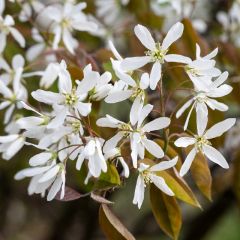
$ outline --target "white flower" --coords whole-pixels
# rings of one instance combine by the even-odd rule
[[[96,13],[99,18],[103,18],[104,22],[108,25],[112,25],[116,24],[116,21],[120,21],[118,20],[122,18],[121,14],[122,7],[127,5],[129,1],[130,0],[122,0],[118,1],[114,0],[96,0]]]
[[[37,14],[42,10],[43,10],[44,6],[39,0],[32,0],[29,2],[24,2],[21,4],[21,8],[22,8],[20,13],[19,14],[19,20],[23,22],[27,22],[31,17],[33,17],[34,13],[38,13]]]
[[[140,99],[140,101],[144,102],[145,96],[145,91],[149,86],[150,79],[148,73],[142,73],[141,77],[139,82],[134,81],[130,76],[129,81],[130,79],[133,81],[126,83],[125,79],[120,79],[120,83],[116,84],[114,86],[109,92],[107,97],[105,98],[105,102],[110,103],[114,103],[123,101],[130,98],[130,97],[136,100]],[[125,84],[121,84],[122,81],[123,82],[125,82]]]
[[[193,60],[188,57],[176,54],[169,54],[167,59],[171,62],[183,63],[187,65],[185,65],[185,70],[188,75],[194,84],[195,86],[201,84],[201,82],[206,83],[211,83],[211,78],[219,76],[221,73],[221,71],[215,67],[216,61],[211,58],[213,58],[217,55],[218,51],[218,49],[217,48],[207,55],[203,57],[201,57],[201,50],[198,44],[196,44],[196,58],[197,59]]]
[[[136,57],[125,58],[121,64],[122,70],[129,71],[134,70],[142,67],[148,63],[154,63],[150,75],[150,87],[152,90],[156,89],[157,84],[161,77],[162,69],[161,65],[166,61],[168,61],[167,57],[167,53],[169,48],[172,43],[179,39],[182,35],[184,27],[182,23],[178,22],[172,26],[163,40],[162,44],[155,42],[147,28],[141,25],[137,25],[134,30],[136,35],[141,42],[148,50],[146,53],[146,56]]]
[[[175,158],[169,161],[164,161],[159,163],[152,166],[147,165],[143,163],[140,163],[140,165],[138,169],[139,173],[137,180],[135,191],[134,195],[133,204],[137,204],[139,209],[140,209],[144,199],[144,194],[146,186],[151,183],[153,184],[162,191],[166,194],[170,196],[174,196],[173,192],[168,186],[163,178],[157,175],[157,172],[165,170],[171,168],[175,166],[178,160],[178,157],[175,157]]]
[[[57,49],[61,40],[62,40],[65,46],[70,53],[74,54],[74,50],[79,45],[77,41],[72,35],[73,30],[82,31],[86,31],[91,32],[97,30],[97,25],[94,23],[88,20],[88,18],[82,11],[86,6],[85,2],[74,5],[71,3],[67,2],[63,5],[56,5],[50,6],[44,11],[47,11],[49,19],[52,20],[50,27],[51,32],[54,34],[53,47],[55,49]]]
[[[102,151],[103,139],[97,138],[96,137],[94,138],[89,137],[88,141],[86,145],[82,150],[82,151],[79,155],[77,160],[76,167],[79,171],[85,158],[86,159],[88,160],[88,168],[91,175],[95,177],[99,177],[102,171],[105,172],[107,172],[107,165]]]
[[[49,201],[53,200],[57,193],[61,190],[60,198],[63,199],[65,192],[65,176],[66,172],[65,167],[63,163],[56,163],[56,155],[52,153],[48,152],[45,152],[38,154],[31,158],[29,163],[32,167],[22,170],[15,175],[15,180],[20,180],[26,177],[32,177],[28,189],[29,196],[34,193],[41,194],[43,197],[48,189],[47,200]]]
[[[23,135],[17,134],[9,134],[11,135],[4,136],[0,136],[0,153],[2,153],[2,158],[6,160],[7,160],[11,159],[14,155],[18,153],[24,145],[25,141],[25,139]]]
[[[142,124],[153,108],[153,105],[148,104],[143,107],[143,103],[139,101],[135,101],[131,108],[130,117],[130,123],[125,123],[114,118],[107,114],[106,117],[97,120],[97,125],[103,127],[117,128],[118,130],[117,134],[107,141],[104,146],[104,152],[115,148],[122,139],[129,138],[131,147],[131,155],[133,163],[134,168],[137,168],[137,163],[138,155],[142,160],[144,157],[145,148],[154,156],[157,158],[160,158],[164,156],[164,152],[158,144],[153,141],[148,139],[146,135],[152,131],[160,130],[170,125],[170,119],[166,117],[161,117],[154,120],[146,124]]]
[[[11,15],[6,15],[3,19],[3,16],[2,16],[5,6],[5,4],[3,0],[1,4],[0,2],[0,43],[1,41],[0,48],[0,52],[1,54],[4,50],[6,46],[7,42],[7,37],[10,33],[11,34],[13,38],[17,41],[22,48],[26,47],[25,46],[25,40],[21,33],[16,29],[13,27],[15,24],[14,20]]]
[[[56,112],[55,114],[56,116],[51,122],[48,127],[50,128],[54,128],[58,127],[63,124],[68,114],[72,112],[79,112],[83,116],[87,116],[91,111],[91,103],[85,103],[81,101],[86,98],[86,94],[92,87],[93,84],[85,75],[83,81],[79,82],[77,88],[72,85],[72,81],[69,71],[68,73],[66,63],[62,61],[64,68],[60,69],[58,85],[59,93],[50,92],[50,91],[39,90],[32,92],[32,96],[38,101],[53,106]]]
[[[224,168],[228,168],[229,167],[227,162],[223,155],[216,149],[212,146],[211,147],[211,143],[209,140],[220,136],[227,131],[235,124],[236,120],[235,118],[229,118],[214,125],[209,129],[205,131],[207,123],[208,122],[202,122],[203,126],[201,130],[201,133],[198,129],[197,135],[193,137],[182,137],[176,140],[175,143],[176,146],[185,148],[191,145],[193,145],[193,147],[191,151],[190,151],[183,164],[180,171],[180,176],[184,176],[188,171],[189,170],[194,159],[197,153],[200,152],[205,155],[208,159]]]
[[[13,59],[13,65],[14,71],[10,72],[8,77],[8,74],[5,74],[5,82],[11,79],[12,81],[12,88],[14,89],[10,89],[0,78],[0,93],[2,96],[2,101],[0,104],[0,110],[7,108],[8,108],[5,114],[4,121],[5,124],[9,122],[10,119],[15,108],[15,107],[20,108],[21,108],[21,104],[19,104],[19,101],[26,101],[27,99],[27,91],[25,87],[20,83],[23,69],[22,66],[22,59],[21,55],[16,55]],[[11,77],[10,75],[11,72]]]
[[[26,55],[26,59],[30,62],[34,60],[43,52],[46,47],[46,44],[44,38],[40,35],[39,31],[35,28],[33,28],[32,31],[32,37],[36,44],[32,46],[27,50]]]
[[[178,118],[184,113],[186,109],[192,105],[184,125],[184,130],[186,130],[188,125],[191,114],[194,108],[196,109],[197,117],[197,127],[200,128],[203,126],[202,121],[206,121],[207,120],[203,120],[208,118],[208,107],[212,109],[213,110],[226,111],[228,110],[228,106],[214,99],[228,95],[232,90],[232,87],[226,84],[223,84],[226,80],[228,77],[228,72],[224,72],[214,81],[213,81],[209,84],[200,83],[199,85],[196,81],[196,90],[193,97],[186,102],[178,111],[176,114],[177,119]]]

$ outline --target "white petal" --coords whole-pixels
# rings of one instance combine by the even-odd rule
[[[185,175],[188,171],[189,170],[194,159],[197,153],[195,148],[193,148],[189,153],[184,162],[180,170],[180,175],[181,177]]]
[[[86,116],[91,112],[91,108],[92,104],[90,103],[86,103],[78,102],[77,105],[77,107],[76,107],[79,112],[82,116]]]
[[[139,24],[136,27],[135,25],[134,31],[136,35],[143,45],[150,50],[154,50],[155,48],[155,43],[154,39],[153,39],[151,34],[147,28]]]
[[[63,98],[60,94],[52,92],[41,90],[36,90],[38,91],[33,91],[31,95],[32,95],[33,98],[40,102],[41,102],[52,105],[53,104],[60,103],[63,99]]]
[[[169,161],[164,161],[154,165],[148,169],[152,172],[161,171],[171,168],[175,166],[178,160],[178,156],[175,157],[175,158]]]
[[[165,56],[164,59],[165,61],[170,62],[182,63],[187,64],[191,63],[191,59],[188,57],[176,54],[169,54]]]
[[[144,179],[139,175],[137,179],[137,181],[134,194],[133,204],[137,204],[139,209],[140,209],[144,199],[144,193],[145,189],[144,184]]]
[[[166,50],[168,49],[170,45],[181,37],[183,33],[184,27],[182,23],[178,22],[171,27],[163,41],[162,46],[163,49]]]
[[[229,118],[225,120],[218,123],[214,125],[209,129],[206,132],[204,136],[208,139],[210,139],[215,138],[220,136],[227,131],[234,125],[235,125],[236,121],[236,119],[234,118]]]
[[[206,129],[207,124],[208,120],[208,111],[207,107],[205,103],[197,103],[196,107],[197,119],[197,131],[199,136],[202,136],[204,132]]]
[[[220,111],[226,111],[228,110],[228,106],[226,104],[222,103],[219,102],[213,99],[208,99],[206,103],[210,108],[214,110],[216,109]]]
[[[185,121],[184,127],[184,131],[187,129],[191,115],[191,114],[193,110],[195,105],[193,104],[189,112]]]
[[[204,145],[203,147],[203,151],[204,153],[209,159],[210,160],[215,163],[221,166],[221,167],[226,169],[230,167],[229,166],[226,160],[220,152],[216,149],[208,145]]]
[[[112,93],[111,93],[104,99],[106,103],[115,103],[123,101],[129,98],[130,98],[133,93],[133,91],[131,90],[126,90],[124,91],[115,91]]]
[[[25,46],[25,40],[21,33],[16,29],[14,28],[10,28],[10,31],[13,37],[19,44],[23,49]]]
[[[30,157],[29,164],[32,166],[36,166],[44,164],[49,160],[51,159],[52,155],[52,153],[46,152],[42,152],[44,153],[40,153],[35,155],[31,158]]]
[[[162,67],[159,61],[156,61],[153,65],[150,75],[150,88],[153,90],[155,90],[157,86],[157,84],[160,80],[162,76],[161,75],[162,71]]]
[[[157,158],[162,158],[164,155],[164,153],[162,149],[158,144],[151,140],[146,139],[142,139],[142,142],[147,150],[149,152],[154,156]]]
[[[142,108],[143,104],[142,106],[141,100],[138,96],[134,101],[130,111],[130,121],[133,127],[136,123],[137,123],[139,114],[139,112]]]
[[[139,113],[138,119],[138,123],[137,126],[140,127],[147,116],[149,115],[153,108],[153,105],[149,104],[145,105]]]
[[[189,100],[185,103],[184,104],[177,112],[176,114],[176,118],[179,118],[185,111],[188,107],[190,107],[194,100],[193,98]]]
[[[118,132],[118,133],[108,140],[106,141],[103,147],[103,151],[106,152],[110,150],[111,150],[116,147],[119,142],[123,137],[124,136],[123,132]]]
[[[174,142],[175,146],[179,147],[183,147],[184,148],[190,146],[188,145],[192,145],[196,143],[196,139],[191,137],[181,137]]]
[[[161,190],[161,191],[170,196],[174,196],[174,194],[170,188],[168,186],[163,178],[153,174],[149,174],[151,175],[149,176],[151,179],[154,185]]]
[[[59,165],[56,165],[53,167],[44,174],[43,175],[39,180],[39,183],[42,183],[47,181],[53,178],[58,174],[60,167]]]
[[[63,184],[61,176],[57,177],[50,189],[47,196],[47,201],[49,201],[53,200],[57,193],[59,192],[62,185]]]
[[[142,128],[145,132],[149,132],[158,130],[168,127],[170,124],[170,118],[166,117],[160,117],[144,125],[144,127]]]
[[[126,58],[122,61],[121,66],[124,71],[130,71],[138,69],[142,67],[148,63],[151,62],[151,57],[147,56],[142,56],[144,57],[132,57]]]
[[[146,89],[149,87],[150,82],[150,78],[148,73],[143,73],[141,77],[140,84],[140,88],[145,90]]]

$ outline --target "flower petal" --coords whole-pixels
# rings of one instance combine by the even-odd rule
[[[236,121],[236,119],[234,118],[229,118],[225,120],[218,123],[214,125],[209,129],[206,132],[204,136],[208,139],[210,139],[215,138],[220,136],[227,131],[234,125],[235,125]]]
[[[193,148],[189,153],[184,162],[180,170],[180,175],[181,177],[185,175],[188,171],[189,170],[194,159],[197,153],[195,148]]]
[[[222,154],[216,149],[211,146],[207,145],[204,145],[203,147],[203,151],[204,153],[209,159],[210,160],[215,163],[221,166],[221,167],[226,169],[230,167],[229,166],[226,160]]]

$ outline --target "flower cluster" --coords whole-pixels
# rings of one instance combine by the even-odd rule
[[[220,136],[231,128],[235,123],[236,119],[230,118],[216,124],[206,130],[210,113],[208,109],[224,112],[228,110],[228,106],[217,100],[227,95],[232,91],[232,87],[225,83],[228,77],[228,72],[223,72],[217,68],[214,58],[218,52],[217,48],[206,56],[202,56],[200,46],[196,43],[196,56],[193,60],[187,56],[174,54],[171,48],[182,36],[185,26],[180,22],[175,23],[161,39],[155,38],[145,26],[137,24],[133,31],[145,50],[138,56],[123,58],[115,47],[113,41],[108,42],[112,53],[111,70],[107,71],[97,67],[97,63],[80,46],[77,32],[87,32],[97,37],[101,24],[92,16],[85,13],[86,3],[75,3],[71,0],[45,5],[40,1],[16,1],[21,7],[19,21],[35,22],[32,30],[33,40],[37,43],[30,46],[26,52],[26,65],[24,56],[18,54],[13,57],[10,65],[4,54],[7,48],[7,38],[11,35],[23,49],[26,42],[22,34],[15,27],[13,17],[4,14],[5,0],[0,0],[0,70],[0,90],[1,98],[0,109],[5,111],[4,120],[6,136],[0,136],[0,150],[3,159],[9,160],[26,145],[39,149],[39,153],[30,158],[28,168],[22,170],[15,175],[15,179],[31,178],[28,190],[29,194],[37,193],[43,196],[47,195],[47,200],[53,200],[60,191],[60,198],[64,199],[66,178],[71,175],[67,167],[70,162],[74,162],[76,170],[87,169],[84,182],[97,181],[103,174],[107,174],[112,164],[122,179],[130,177],[136,171],[138,175],[133,201],[140,208],[144,199],[144,191],[148,184],[153,184],[165,194],[171,196],[175,194],[159,172],[173,170],[178,174],[176,166],[179,156],[169,157],[166,151],[170,139],[169,135],[173,114],[166,114],[164,110],[164,75],[169,66],[179,63],[191,85],[191,93],[180,108],[176,112],[176,119],[180,118],[188,108],[190,108],[180,137],[174,143],[176,147],[185,148],[192,145],[180,170],[181,177],[187,173],[197,153],[201,153],[213,162],[224,168],[228,168],[228,164],[223,155],[211,144],[210,140]],[[127,100],[131,106],[127,121],[120,120],[116,117],[109,114],[99,118],[96,108],[102,103],[112,105]],[[113,0],[105,6],[105,1],[97,0],[98,13],[108,23],[114,20],[118,12],[107,14],[112,8]],[[161,104],[160,112],[147,99],[153,92],[158,94]],[[196,112],[196,134],[189,135],[189,122],[193,112]],[[42,56],[45,67],[35,69],[32,62]],[[30,80],[39,79],[39,88],[33,91],[28,88]],[[80,51],[89,61],[84,64],[74,61]],[[111,128],[110,134],[103,134],[104,128]],[[182,10],[172,0],[177,12]],[[158,143],[159,138],[165,142],[164,147]],[[69,58],[61,57],[64,50]],[[124,7],[129,1],[120,1]],[[124,153],[126,146],[129,151]]]

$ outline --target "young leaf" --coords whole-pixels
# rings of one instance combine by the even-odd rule
[[[114,214],[107,205],[103,204],[102,204],[99,210],[99,220],[100,226],[105,235],[107,239],[112,240],[135,240],[134,236],[130,233],[120,221]]]
[[[181,211],[177,202],[175,198],[167,195],[163,193],[156,187],[152,184],[151,183],[150,190],[150,198],[152,211],[157,222],[160,227],[167,235],[173,239],[178,239],[178,238],[182,223],[182,220]]]
[[[108,163],[108,169],[106,173],[102,172],[98,180],[94,186],[94,189],[103,189],[110,188],[115,186],[119,186],[121,183],[120,177],[118,172],[115,166],[115,165],[110,163],[109,165]]]
[[[81,195],[80,193],[73,189],[69,187],[65,186],[65,194],[63,199],[60,199],[60,193],[59,191],[55,197],[56,200],[67,202],[67,201],[71,201],[76,200],[86,195]]]
[[[92,192],[90,196],[91,196],[91,198],[97,202],[104,204],[112,204],[115,202],[110,201],[103,197]]]
[[[192,164],[191,169],[191,173],[194,180],[196,184],[199,189],[203,194],[205,196],[211,201],[212,199],[211,193],[212,183],[212,178],[207,161],[205,157],[201,154],[199,152],[196,157]]]
[[[175,172],[167,171],[161,171],[156,174],[164,178],[167,184],[174,193],[176,197],[177,198],[195,207],[201,207],[193,192],[192,191],[185,181],[174,173]]]

